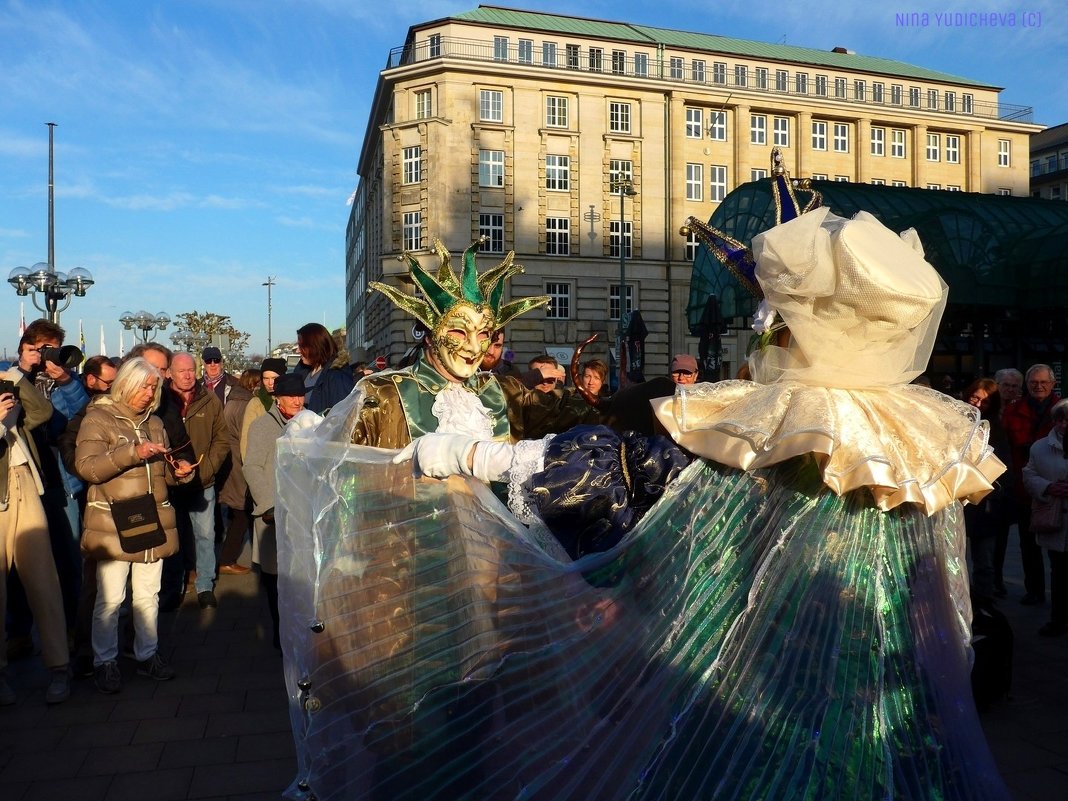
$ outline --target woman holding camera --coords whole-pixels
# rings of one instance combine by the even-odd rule
[[[178,543],[174,511],[168,501],[168,479],[181,482],[191,479],[194,465],[173,457],[161,420],[152,414],[160,402],[162,378],[156,368],[139,356],[122,364],[109,393],[92,400],[79,431],[75,459],[79,474],[89,483],[82,546],[83,555],[97,561],[97,598],[93,616],[92,639],[96,686],[103,694],[121,691],[122,679],[117,663],[119,610],[125,598],[127,580],[131,582],[134,632],[134,650],[138,674],[160,681],[174,678],[174,672],[158,654],[158,598],[163,558],[176,552]]]

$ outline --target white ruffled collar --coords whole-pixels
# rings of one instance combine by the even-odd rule
[[[476,394],[451,381],[447,386],[435,396],[432,412],[438,421],[437,431],[443,433],[465,434],[481,440],[493,440],[493,427],[489,412],[482,404]]]

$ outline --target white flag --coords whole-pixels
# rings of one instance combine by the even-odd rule
[[[100,355],[105,356],[107,355],[105,337],[104,326],[102,323],[100,326],[100,347],[99,351]]]
[[[125,351],[123,337],[123,332],[120,328],[119,337],[119,358],[121,358],[125,355]]]

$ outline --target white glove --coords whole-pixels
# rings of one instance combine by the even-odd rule
[[[293,432],[294,433],[303,431],[317,426],[325,417],[305,408],[292,417],[286,425],[286,429],[287,433]]]
[[[423,475],[441,479],[455,474],[472,476],[473,472],[470,463],[470,455],[478,441],[472,437],[460,434],[429,433],[415,439],[392,459],[393,463],[398,464],[404,461],[412,460],[415,475]]]
[[[414,473],[442,479],[455,474],[475,477],[484,482],[499,481],[505,476],[510,466],[513,448],[509,443],[477,440],[469,436],[460,434],[428,433],[416,439],[398,453],[392,460],[395,465],[410,459],[414,462]]]

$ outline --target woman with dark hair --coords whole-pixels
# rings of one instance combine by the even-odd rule
[[[332,366],[338,354],[338,347],[331,334],[322,324],[308,323],[297,330],[297,347],[301,360],[292,371],[303,379],[306,388],[305,407],[322,415],[350,393],[354,385],[351,370],[342,370]]]

